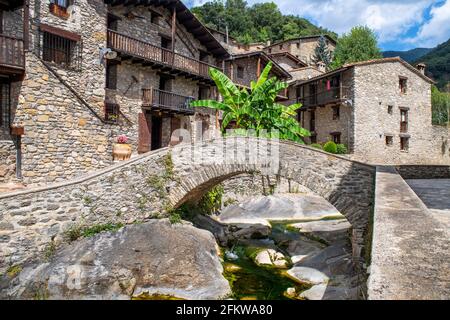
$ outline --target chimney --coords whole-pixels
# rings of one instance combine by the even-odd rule
[[[318,61],[316,65],[318,70],[324,73],[326,72],[326,64],[322,61]]]
[[[425,74],[426,65],[424,63],[420,63],[416,65],[416,68],[423,74]]]

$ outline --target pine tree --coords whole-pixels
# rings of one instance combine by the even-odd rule
[[[315,49],[315,52],[313,58],[313,62],[317,64],[319,62],[324,62],[327,67],[327,69],[330,64],[332,59],[332,55],[328,48],[325,37],[322,34],[319,39],[318,43]]]

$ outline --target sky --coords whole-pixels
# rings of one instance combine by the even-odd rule
[[[276,2],[283,14],[294,14],[306,18],[315,24],[324,27],[341,35],[347,32],[355,25],[367,25],[375,31],[378,37],[379,44],[382,50],[407,50],[419,47],[431,48],[450,39],[450,0],[316,0],[246,0],[250,4],[268,2]],[[189,6],[201,5],[209,0],[182,0]]]

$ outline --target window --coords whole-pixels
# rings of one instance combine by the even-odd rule
[[[109,103],[105,103],[105,121],[116,123],[118,122],[119,114],[120,114],[119,110],[119,105],[117,104]]]
[[[409,149],[409,138],[407,137],[400,137],[400,147],[401,151],[408,151]]]
[[[269,54],[272,53],[272,48],[269,49]]]
[[[296,43],[297,50],[298,49],[300,48],[300,43]]]
[[[199,89],[198,95],[198,99],[201,100],[209,99],[209,89],[208,87],[200,86]]]
[[[333,113],[333,117],[332,115],[333,120],[338,120],[340,117],[340,108],[339,106],[336,106],[332,107]]]
[[[333,132],[330,134],[333,142],[337,144],[340,144],[341,142],[341,133],[339,132]]]
[[[401,133],[405,133],[408,132],[408,109],[404,108],[400,109],[400,131]]]
[[[242,79],[244,78],[244,67],[240,66],[238,66],[237,69],[237,78]]]
[[[393,144],[393,136],[389,135],[386,135],[385,138],[385,144],[388,146],[392,146]]]
[[[311,144],[313,144],[317,143],[317,136],[316,134],[312,134],[310,137]]]
[[[10,85],[11,84],[7,83],[0,82],[0,127],[5,127],[5,128],[9,126],[10,118],[9,120],[10,114],[9,116],[10,100]]]
[[[393,113],[393,106],[392,105],[388,105],[388,109],[387,110],[388,114],[392,115]]]
[[[151,23],[154,24],[159,25],[160,18],[160,14],[156,13],[158,12],[151,11]]]
[[[406,94],[407,90],[407,78],[401,77],[399,79],[399,87],[400,91],[402,94]]]
[[[279,48],[281,51],[283,49],[283,45],[280,45]]]
[[[81,69],[81,43],[49,32],[42,32],[42,59],[45,61],[51,62],[59,65],[65,68],[76,69]]]
[[[50,12],[55,15],[59,17],[67,19],[69,16],[69,14],[67,10],[71,3],[71,1],[69,0],[50,0]]]
[[[108,63],[106,67],[106,88],[114,90],[118,89],[117,88],[117,64],[114,64]]]
[[[107,19],[107,28],[114,31],[118,31],[118,23],[120,20],[120,18],[114,15],[110,14],[108,14]]]

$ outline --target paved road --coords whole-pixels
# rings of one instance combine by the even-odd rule
[[[450,232],[450,179],[412,179],[406,181],[428,208],[435,218],[446,226],[448,232]]]

